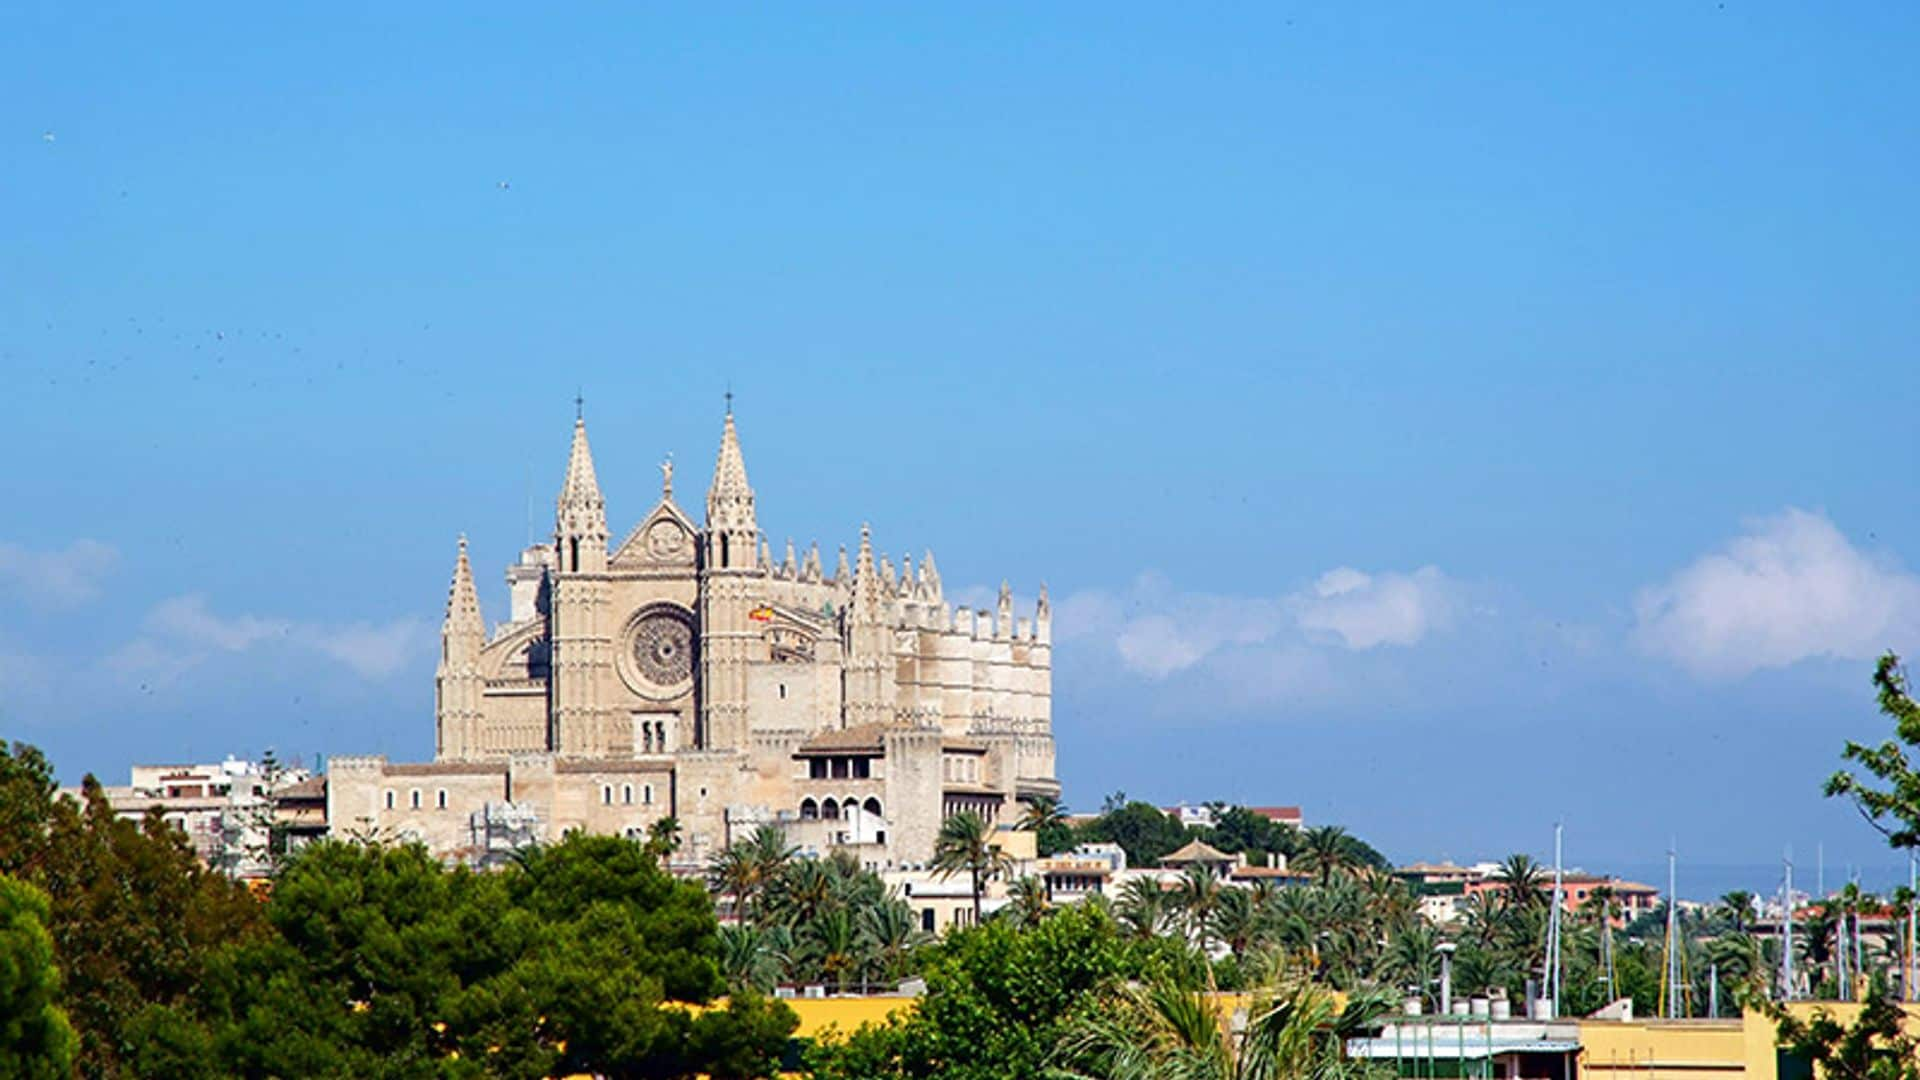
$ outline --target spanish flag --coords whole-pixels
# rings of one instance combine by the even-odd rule
[[[770,606],[762,605],[754,609],[749,612],[749,618],[755,621],[767,622],[772,620],[774,612]]]

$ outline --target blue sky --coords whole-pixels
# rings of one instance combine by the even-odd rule
[[[1299,803],[1407,858],[1542,850],[1560,818],[1576,862],[1648,862],[1673,842],[1702,862],[1759,862],[1824,842],[1829,864],[1893,861],[1851,811],[1817,796],[1843,738],[1881,736],[1866,676],[1879,649],[1920,645],[1920,500],[1913,499],[1920,232],[1914,212],[1918,17],[1909,5],[1772,5],[1736,1],[1527,10],[1421,5],[810,7],[736,13],[339,4],[302,11],[24,3],[0,13],[0,424],[14,457],[0,494],[0,733],[46,746],[66,775],[231,752],[431,754],[431,656],[457,533],[470,534],[490,620],[505,616],[501,568],[550,518],[579,389],[617,534],[646,509],[669,451],[691,505],[705,486],[728,384],[770,537],[850,543],[863,520],[894,555],[932,546],[949,585],[1050,587],[1059,611],[1055,721],[1070,804],[1090,808],[1112,789],[1148,797]]]

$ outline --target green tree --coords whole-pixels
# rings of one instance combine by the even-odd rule
[[[1904,1013],[1891,996],[1883,991],[1870,994],[1852,1026],[1843,1025],[1822,1007],[1806,1020],[1797,1019],[1762,995],[1756,1003],[1775,1020],[1777,1043],[1785,1050],[1814,1064],[1819,1075],[1830,1080],[1920,1080],[1920,1041],[1904,1032]]]
[[[936,838],[931,866],[943,879],[964,871],[969,875],[975,925],[981,921],[983,886],[996,875],[1011,868],[1013,862],[1000,847],[992,842],[991,829],[982,818],[969,812],[963,812],[946,819]]]
[[[1544,888],[1549,884],[1545,868],[1529,855],[1522,853],[1513,853],[1494,871],[1493,878],[1504,886],[1509,897],[1516,903],[1529,906],[1546,904],[1550,899]]]
[[[760,825],[749,838],[737,840],[716,854],[710,862],[707,873],[710,887],[716,892],[732,896],[734,918],[758,923],[765,897],[799,849],[786,843],[784,831],[774,825]]]
[[[1897,655],[1890,652],[1880,657],[1873,678],[1880,712],[1893,722],[1894,737],[1872,746],[1846,741],[1842,759],[1853,762],[1884,784],[1878,788],[1855,773],[1842,769],[1831,776],[1824,787],[1828,797],[1850,796],[1870,823],[1886,835],[1891,846],[1897,849],[1920,847],[1920,775],[1910,766],[1911,752],[1920,751],[1920,705],[1913,700],[1907,675]]]
[[[1008,903],[1001,914],[1025,926],[1037,924],[1047,914],[1050,905],[1045,884],[1040,878],[1029,875],[1018,878],[1008,885]]]
[[[1121,980],[1145,977],[1177,963],[1166,940],[1135,942],[1125,939],[1103,904],[1087,903],[1065,906],[1030,928],[1002,918],[955,932],[930,948],[922,969],[928,988],[917,1009],[884,1025],[863,1028],[844,1039],[826,1040],[808,1049],[807,1063],[815,1080],[1030,1080],[1043,1075],[1071,1014],[1093,994]]]
[[[1025,803],[1018,828],[1036,833],[1037,852],[1043,858],[1072,848],[1074,844],[1074,830],[1066,822],[1066,806],[1056,799],[1044,795]]]
[[[1298,854],[1299,868],[1314,873],[1319,884],[1324,887],[1337,875],[1351,872],[1362,864],[1352,844],[1352,839],[1343,827],[1329,825],[1309,828],[1305,831]]]
[[[1718,904],[1718,912],[1726,921],[1731,930],[1737,934],[1747,933],[1754,909],[1754,895],[1748,890],[1734,890],[1721,895]]]
[[[1152,804],[1135,801],[1110,806],[1097,818],[1084,827],[1078,838],[1083,841],[1115,843],[1122,848],[1131,867],[1154,866],[1163,857],[1187,843],[1192,835],[1173,818]]]
[[[1151,1080],[1174,1077],[1184,1080],[1334,1080],[1362,1073],[1344,1059],[1344,1039],[1365,1031],[1387,1009],[1387,998],[1377,993],[1357,995],[1343,1009],[1329,990],[1296,973],[1269,975],[1250,997],[1245,1025],[1230,1024],[1226,1006],[1210,995],[1164,975],[1142,983],[1112,987],[1095,1007],[1078,1015],[1063,1034],[1056,1058],[1058,1076],[1080,1080]]]
[[[154,813],[138,823],[116,816],[96,780],[86,777],[79,800],[58,796],[49,762],[33,747],[15,744],[11,751],[0,746],[0,871],[41,888],[50,900],[46,924],[63,977],[61,1002],[79,1039],[78,1069],[92,1078],[141,1075],[129,1065],[147,1034],[175,1030],[179,1025],[156,1023],[156,1018],[191,1016],[193,1000],[218,952],[230,942],[252,938],[265,930],[258,903],[239,885],[201,866],[182,834]]]
[[[55,1080],[71,1075],[79,1043],[65,1012],[57,1005],[60,977],[55,963],[53,941],[45,926],[50,911],[46,895],[31,885],[0,874],[0,1076]]]
[[[237,948],[208,984],[208,1008],[231,1071],[243,1076],[298,1075],[410,1076],[470,1072],[529,1077],[580,1072],[616,1077],[757,1076],[771,1069],[794,1022],[791,1012],[742,987],[722,1009],[710,1005],[724,988],[718,927],[701,888],[672,880],[642,844],[617,838],[571,835],[558,845],[534,849],[498,874],[444,869],[418,846],[387,848],[328,842],[297,853],[278,882],[267,913],[278,935]]]
[[[1215,816],[1215,824],[1207,839],[1210,844],[1223,852],[1248,854],[1249,861],[1257,865],[1266,865],[1274,855],[1292,858],[1297,854],[1300,841],[1299,833],[1291,826],[1270,820],[1242,807],[1227,807]]]

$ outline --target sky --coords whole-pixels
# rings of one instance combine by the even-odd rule
[[[1690,2],[1569,6],[1280,3],[1192,8],[1132,4],[702,7],[332,4],[314,7],[9,4],[0,10],[0,388],[0,735],[45,747],[64,778],[231,753],[431,755],[433,657],[457,535],[470,537],[488,619],[505,618],[504,565],[550,525],[579,393],[616,536],[650,507],[669,453],[683,504],[698,510],[730,388],[762,523],[773,544],[853,544],[864,521],[894,557],[933,548],[951,595],[982,598],[1007,579],[1025,607],[1045,582],[1056,608],[1055,730],[1069,806],[1092,810],[1106,796],[1302,805],[1310,822],[1340,822],[1400,859],[1543,853],[1561,821],[1571,863],[1739,865],[1900,863],[1850,807],[1819,795],[1844,740],[1885,738],[1869,679],[1879,652],[1920,647],[1920,500],[1914,499],[1920,94],[1913,6]]]

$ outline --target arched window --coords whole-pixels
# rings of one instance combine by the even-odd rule
[[[882,817],[882,809],[880,801],[876,798],[870,796],[863,805],[863,808],[866,813],[876,817]]]
[[[839,804],[833,798],[828,798],[821,805],[821,818],[828,820],[838,820],[840,816]]]
[[[653,788],[651,784],[644,784],[642,790],[644,804],[649,805],[653,804]]]
[[[391,790],[385,791],[385,808],[391,810],[395,808],[396,802],[395,792]]]
[[[631,784],[624,784],[622,787],[622,802],[627,805],[631,805],[633,801],[633,789]]]
[[[612,789],[611,785],[603,785],[603,805],[612,805]]]
[[[721,566],[724,568],[728,566],[730,561],[730,545],[729,538],[724,532],[720,537],[720,544]]]
[[[571,569],[576,572],[580,569],[579,548],[580,540],[576,537],[570,540],[571,565]]]
[[[446,810],[448,804],[447,791],[444,789],[439,789],[436,794],[436,808],[440,810]]]
[[[801,820],[817,820],[820,814],[819,805],[811,798],[806,798],[800,803],[799,814]]]

